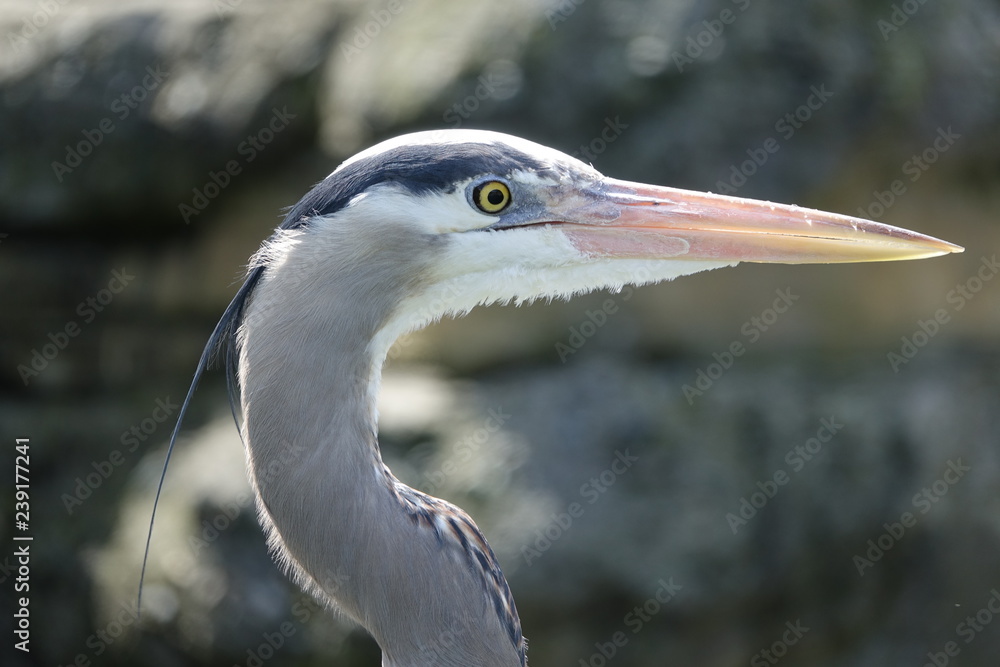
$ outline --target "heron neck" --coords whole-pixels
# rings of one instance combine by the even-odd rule
[[[462,511],[399,484],[382,462],[376,438],[375,402],[385,350],[371,345],[408,288],[412,290],[412,260],[378,263],[378,270],[341,263],[327,256],[323,263],[295,247],[279,264],[269,268],[248,306],[240,336],[240,376],[245,440],[251,477],[271,548],[299,583],[368,629],[382,647],[386,665],[412,667],[478,664],[488,667],[523,667],[523,659],[510,639],[512,631],[520,644],[520,628],[498,620],[497,605],[484,591],[484,575],[443,539],[436,522],[467,518]],[[476,533],[493,564],[493,555],[470,519],[465,529]]]
[[[335,318],[342,309],[311,308],[296,296],[268,301],[269,294],[281,291],[277,282],[262,286],[248,312],[242,341],[240,369],[245,439],[249,471],[272,548],[305,587],[328,598],[332,593],[344,610],[360,621],[360,602],[349,600],[354,567],[351,560],[359,532],[378,522],[379,502],[388,483],[375,436],[377,427],[373,403],[378,380],[377,365],[349,317]],[[292,311],[312,312],[314,316],[290,318]],[[323,311],[335,316],[328,320]]]
[[[361,594],[353,590],[365,535],[394,513],[390,500],[390,477],[382,462],[376,438],[375,402],[384,353],[369,344],[401,299],[402,261],[361,264],[366,249],[356,247],[358,240],[344,233],[343,224],[326,230],[308,229],[281,239],[268,250],[273,256],[248,305],[241,328],[239,376],[249,471],[273,550],[303,585],[339,603],[347,613],[364,624]]]

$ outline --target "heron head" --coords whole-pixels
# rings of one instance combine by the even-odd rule
[[[412,266],[420,287],[406,294],[400,325],[389,327],[393,336],[447,314],[460,314],[481,303],[531,300],[540,297],[565,297],[599,288],[655,282],[740,262],[823,263],[914,259],[961,251],[958,246],[906,230],[866,220],[804,208],[612,179],[569,155],[514,136],[478,130],[444,130],[408,134],[380,143],[347,160],[292,208],[282,227],[292,230],[303,227],[340,232],[338,243],[362,244],[364,249],[352,248],[353,260],[363,259],[366,267]],[[384,270],[385,281],[404,275]]]

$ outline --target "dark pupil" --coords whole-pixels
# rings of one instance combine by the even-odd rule
[[[498,205],[502,203],[504,199],[504,195],[501,190],[497,189],[492,189],[487,194],[487,200],[490,204],[494,205]]]

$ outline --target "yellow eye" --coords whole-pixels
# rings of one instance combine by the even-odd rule
[[[482,211],[486,213],[493,214],[499,213],[507,207],[511,201],[511,194],[509,188],[503,183],[499,181],[488,181],[474,188],[472,194],[472,198],[475,205]]]

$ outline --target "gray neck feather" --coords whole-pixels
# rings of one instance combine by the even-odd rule
[[[382,646],[385,667],[460,666],[516,667],[525,664],[520,628],[506,584],[482,535],[463,511],[400,484],[382,463],[376,436],[375,396],[386,351],[371,349],[371,341],[409,295],[423,288],[418,276],[425,274],[439,240],[401,232],[398,224],[360,232],[336,216],[284,235],[263,252],[267,268],[250,301],[240,333],[239,377],[242,391],[243,431],[251,477],[258,496],[259,512],[275,555],[304,587],[366,628]],[[503,621],[504,603],[513,621]]]

